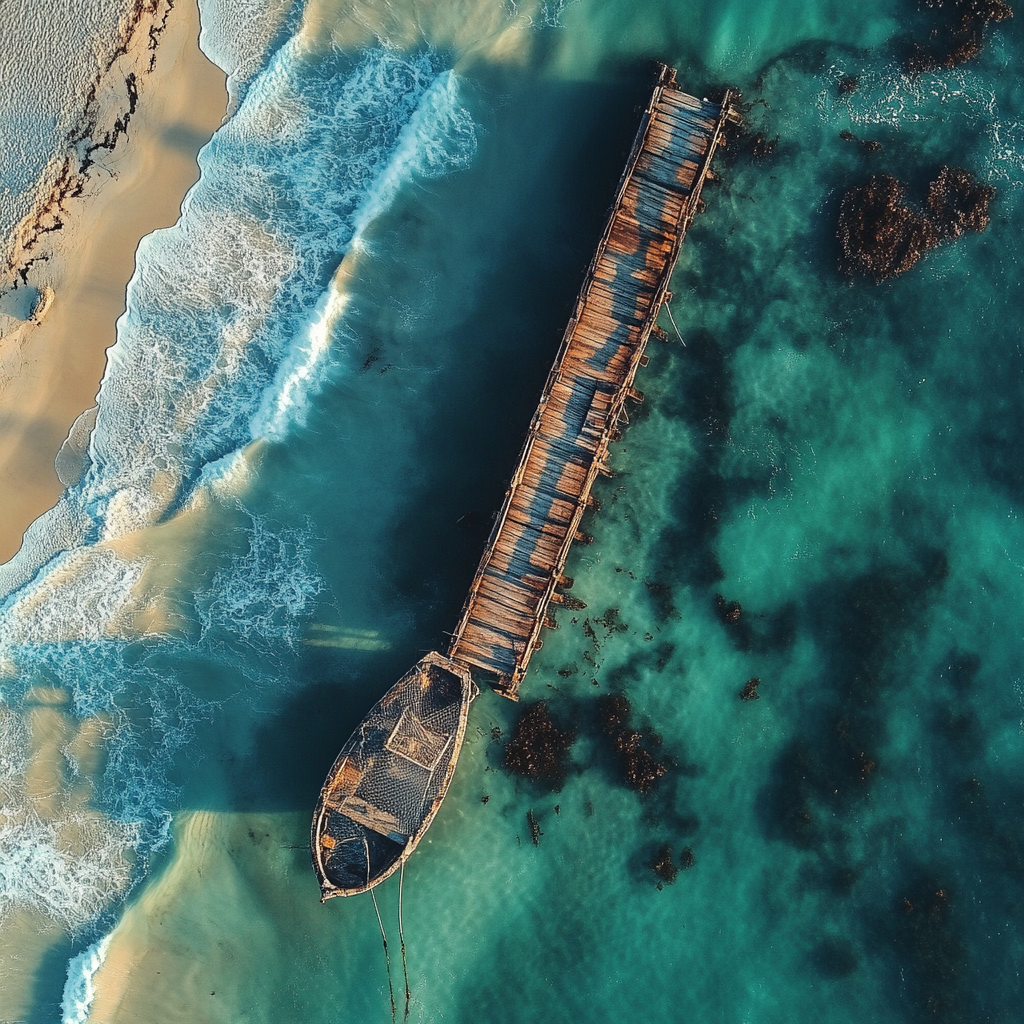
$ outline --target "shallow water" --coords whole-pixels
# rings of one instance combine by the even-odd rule
[[[3,573],[4,930],[19,935],[54,921],[70,937],[42,942],[20,1014],[35,1019],[116,1020],[388,1021],[390,1012],[377,918],[362,899],[319,905],[307,849],[310,808],[333,755],[360,717],[422,652],[445,644],[604,218],[648,89],[648,59],[666,59],[698,94],[727,79],[743,89],[755,126],[780,142],[769,160],[727,151],[678,265],[672,311],[686,344],[654,344],[638,385],[648,394],[616,452],[587,547],[568,566],[587,612],[561,612],[522,690],[579,729],[572,774],[560,793],[542,793],[503,774],[495,726],[507,736],[517,709],[486,693],[474,707],[462,762],[443,810],[405,873],[404,924],[414,1020],[1013,1020],[1021,999],[1021,458],[1022,361],[1018,250],[1024,177],[1019,24],[998,25],[973,65],[910,82],[898,71],[900,45],[920,20],[903,4],[536,4],[387,5],[322,0],[296,12],[294,36],[275,35],[231,120],[208,147],[179,225],[144,242],[104,384],[88,470]],[[879,286],[837,275],[834,224],[842,191],[881,169],[906,179],[919,196],[941,162],[964,165],[999,188],[989,230],[932,253],[902,279]],[[595,694],[624,691],[677,767],[644,799],[626,790],[595,720]],[[650,865],[660,845],[692,849],[695,865],[659,891]],[[401,1014],[396,882],[380,891]],[[722,623],[714,596],[743,603],[739,624]],[[884,145],[875,155],[837,136],[845,128]],[[859,91],[840,100],[835,83],[859,73]],[[758,702],[737,699],[749,678],[760,677]],[[528,809],[544,834],[530,844]]]

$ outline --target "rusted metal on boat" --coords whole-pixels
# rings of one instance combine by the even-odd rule
[[[465,734],[469,705],[479,692],[466,667],[433,651],[418,662],[374,707],[343,746],[321,791],[312,822],[311,848],[313,863],[321,889],[321,900],[365,892],[394,873],[413,852],[438,811],[454,772]]]

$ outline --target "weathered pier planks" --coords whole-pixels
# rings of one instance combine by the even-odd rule
[[[607,223],[528,432],[526,443],[470,590],[448,652],[453,660],[494,674],[498,691],[515,700],[532,653],[541,646],[541,628],[555,625],[547,611],[560,583],[571,544],[580,537],[580,523],[598,473],[606,472],[608,446],[623,419],[626,398],[643,399],[632,387],[648,337],[657,319],[684,236],[698,208],[702,188],[726,121],[734,116],[728,92],[720,105],[683,94],[671,69],[663,68],[638,132]]]

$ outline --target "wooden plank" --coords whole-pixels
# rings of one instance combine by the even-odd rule
[[[640,127],[610,215],[542,395],[502,509],[485,549],[452,643],[452,656],[501,675],[503,691],[513,695],[539,639],[556,579],[560,576],[598,471],[606,457],[610,434],[616,427],[664,293],[728,111],[728,99],[721,109],[678,91],[672,74],[664,68]]]
[[[404,842],[408,838],[400,821],[393,814],[375,806],[364,799],[354,795],[346,798],[338,808],[338,811],[357,823],[362,825],[383,836],[391,838],[399,842]]]

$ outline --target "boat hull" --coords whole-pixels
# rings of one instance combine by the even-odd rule
[[[386,879],[408,859],[436,815],[453,776],[464,738],[469,707],[478,691],[465,665],[432,651],[403,676],[360,723],[340,751],[323,786],[314,814],[311,833],[311,856],[321,889],[321,900],[365,892]]]

